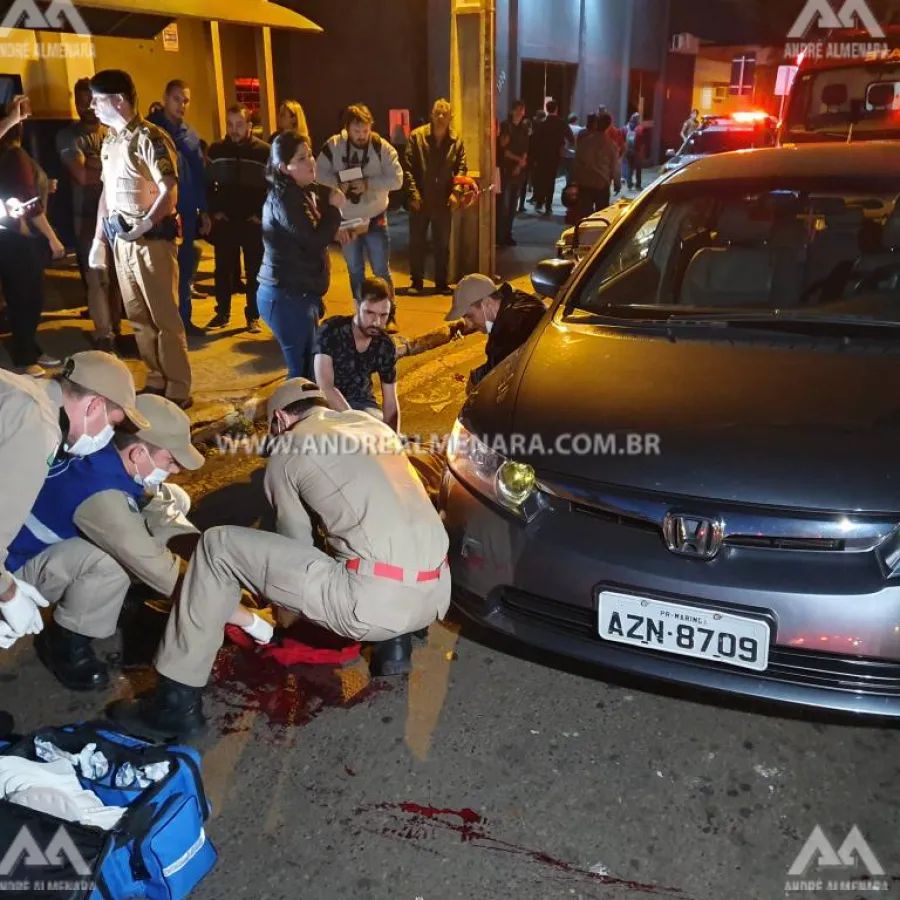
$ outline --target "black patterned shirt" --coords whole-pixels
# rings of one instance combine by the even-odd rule
[[[324,321],[317,332],[314,353],[331,357],[333,362],[335,386],[353,408],[377,407],[372,379],[373,374],[378,374],[382,385],[396,383],[396,349],[392,340],[385,334],[372,338],[370,345],[365,351],[359,352],[356,347],[351,316],[334,316]]]

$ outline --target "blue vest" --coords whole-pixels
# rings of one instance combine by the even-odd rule
[[[110,490],[122,491],[136,502],[144,494],[144,488],[135,482],[125,469],[115,445],[111,443],[102,450],[83,458],[67,456],[53,463],[43,486],[25,523],[9,547],[5,566],[13,574],[26,563],[53,544],[79,536],[78,530],[74,523],[74,514],[81,504],[95,494]]]

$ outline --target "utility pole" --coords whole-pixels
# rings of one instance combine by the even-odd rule
[[[451,15],[451,101],[454,111],[454,127],[459,133],[466,147],[469,175],[479,183],[482,192],[476,208],[454,213],[453,240],[451,251],[451,279],[457,281],[466,274],[477,271],[489,275],[494,274],[496,249],[495,238],[496,193],[491,189],[496,163],[495,136],[495,82],[496,0],[453,0]]]
[[[628,116],[630,89],[630,79],[635,13],[635,3],[630,0],[626,0],[626,21],[621,70],[620,114],[615,124],[619,125],[627,121]]]

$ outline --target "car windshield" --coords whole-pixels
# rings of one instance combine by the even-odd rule
[[[784,126],[784,141],[788,142],[827,138],[846,139],[852,126],[852,139],[900,138],[900,63],[882,63],[814,70],[798,75],[793,88]]]
[[[847,315],[900,321],[900,211],[896,183],[879,180],[877,175],[868,179],[850,176],[845,183],[809,179],[761,183],[742,181],[662,184],[633,209],[582,279],[569,305],[595,313],[629,318],[664,318],[690,311],[798,311],[804,314],[832,310]]]
[[[703,130],[696,132],[686,139],[679,155],[708,155],[756,147],[772,146],[775,142],[774,135],[770,129],[760,129],[755,131],[751,129]]]

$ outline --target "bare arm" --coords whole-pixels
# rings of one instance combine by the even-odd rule
[[[350,405],[335,385],[334,378],[333,360],[331,356],[317,353],[314,358],[314,366],[316,382],[324,393],[332,410],[341,411],[350,409]]]
[[[386,384],[382,383],[382,387],[384,406],[383,410],[385,423],[397,433],[399,433],[400,425],[400,413],[398,396],[396,383]]]
[[[62,160],[73,181],[82,186],[94,186],[100,183],[102,168],[96,165],[95,157],[90,160],[80,150],[70,150],[60,155]]]
[[[414,356],[435,349],[448,343],[458,334],[462,334],[462,329],[458,322],[448,325],[423,335],[408,340],[398,335],[397,358]]]
[[[54,258],[58,259],[65,255],[65,249],[48,220],[46,214],[41,213],[30,220],[32,225],[46,238],[50,245]]]
[[[15,97],[10,105],[10,112],[0,120],[0,138],[4,135],[12,128],[28,116],[25,109],[28,99],[25,95],[20,95]]]

